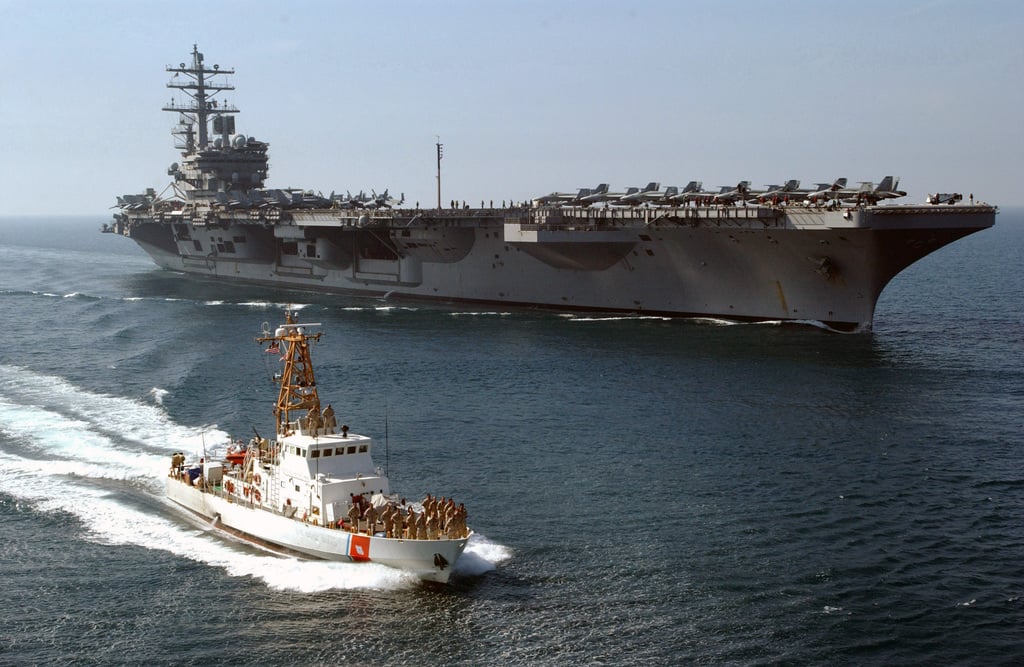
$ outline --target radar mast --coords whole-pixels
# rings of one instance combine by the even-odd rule
[[[222,91],[233,90],[235,86],[215,78],[216,76],[234,74],[234,69],[221,69],[215,64],[212,69],[205,68],[203,55],[194,44],[191,67],[182,62],[178,67],[167,66],[166,71],[175,73],[167,87],[180,90],[190,97],[189,101],[171,100],[162,110],[179,113],[179,126],[174,133],[184,139],[179,147],[189,153],[199,150],[206,150],[209,146],[209,121],[212,116],[215,133],[220,134],[225,144],[234,130],[234,116],[239,110],[232,105],[213,99],[216,94]],[[194,131],[198,129],[198,144]]]
[[[295,321],[291,312],[287,312],[285,324],[278,327],[272,335],[268,328],[262,335],[256,338],[257,343],[271,342],[270,352],[276,345],[283,354],[282,358],[283,366],[281,374],[277,377],[280,387],[274,411],[277,424],[277,435],[283,437],[291,434],[292,420],[289,413],[299,410],[303,418],[312,410],[319,416],[320,405],[309,348],[310,341],[319,341],[322,331],[312,334],[306,333],[305,327],[320,326],[316,324],[300,324]]]

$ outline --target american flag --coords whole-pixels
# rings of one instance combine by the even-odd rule
[[[266,349],[266,352],[272,354],[276,354],[280,352],[279,347],[277,343],[274,343]]]

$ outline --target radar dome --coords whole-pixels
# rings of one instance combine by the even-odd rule
[[[246,144],[247,140],[244,135],[236,135],[233,140],[233,146],[237,149],[243,148]]]

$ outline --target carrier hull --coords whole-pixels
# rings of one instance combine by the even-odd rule
[[[828,209],[809,207],[770,207],[619,211],[606,209],[538,208],[443,211],[384,211],[355,217],[345,212],[323,212],[316,218],[300,215],[268,224],[228,213],[196,223],[191,220],[163,221],[148,215],[120,215],[111,229],[134,239],[162,268],[208,278],[351,295],[402,297],[443,301],[540,307],[569,311],[600,311],[733,319],[818,321],[841,330],[870,330],[879,294],[893,277],[915,261],[964,236],[992,226],[996,210],[989,206],[889,206]]]

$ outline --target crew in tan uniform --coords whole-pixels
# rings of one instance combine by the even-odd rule
[[[417,515],[414,509],[410,507],[405,522],[406,531],[405,532],[406,539],[416,539],[416,527]]]
[[[320,424],[320,416],[316,407],[315,406],[309,409],[307,416],[307,429],[310,435],[314,437],[317,437]]]
[[[421,513],[417,518],[416,525],[416,538],[422,540],[427,539],[427,521],[425,513]]]
[[[363,515],[363,516],[367,523],[367,534],[373,535],[378,517],[378,513],[376,507],[371,503],[369,503]]]
[[[358,531],[358,524],[360,516],[360,509],[358,505],[353,501],[347,514],[349,518],[353,531]]]
[[[321,422],[324,434],[333,434],[336,427],[336,421],[335,414],[331,405],[329,404],[323,411],[321,417]]]

